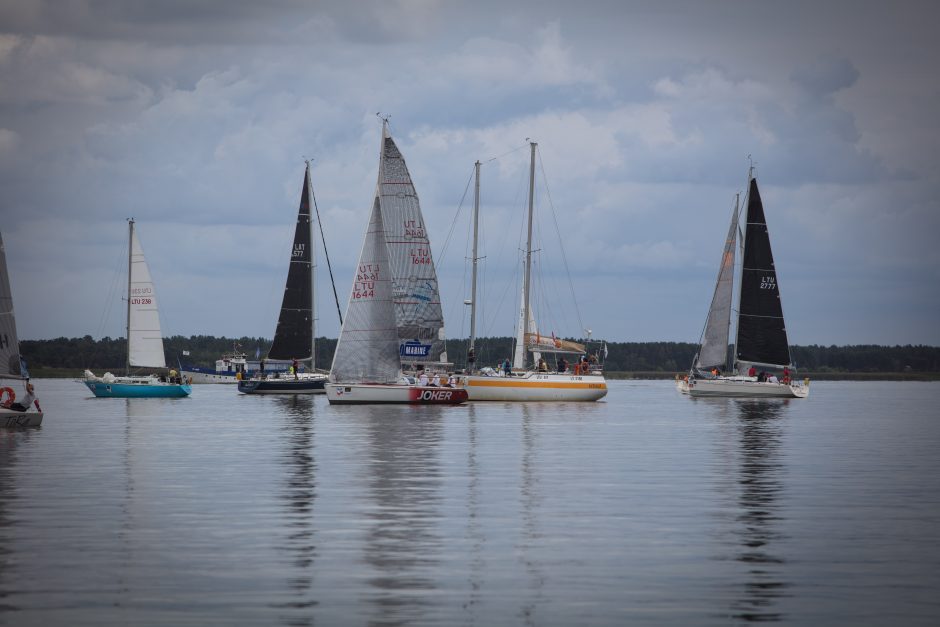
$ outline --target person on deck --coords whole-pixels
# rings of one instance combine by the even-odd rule
[[[509,377],[512,376],[510,360],[508,358],[504,360],[503,364],[503,368],[505,375],[505,376]]]
[[[547,372],[548,370],[548,365],[546,361],[542,358],[540,358],[538,364],[538,371],[541,372]]]
[[[755,377],[757,374],[756,367],[752,365],[749,369],[747,375],[750,377]]]
[[[437,387],[441,386],[441,381],[440,374],[438,373],[434,373],[434,375],[432,379],[431,380],[430,385],[433,386]]]
[[[471,348],[468,352],[467,359],[469,372],[472,374],[474,369],[475,359],[475,350]]]
[[[566,358],[562,358],[558,360],[558,372],[561,373],[566,373],[568,369],[568,364]]]
[[[26,387],[26,396],[19,402],[15,402],[9,405],[9,409],[16,411],[24,412],[28,410],[30,406],[34,403],[36,399],[33,385],[27,380]]]
[[[429,382],[428,376],[426,372],[422,370],[418,378],[418,385],[423,386],[428,386]]]
[[[293,375],[296,380],[298,377],[298,369],[299,365],[297,359],[293,359],[291,365],[291,372]]]
[[[784,367],[783,372],[783,383],[789,385],[791,381],[791,375],[788,367]]]

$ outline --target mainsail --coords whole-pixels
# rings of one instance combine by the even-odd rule
[[[7,378],[21,378],[21,368],[17,333],[16,329],[11,286],[9,279],[4,246],[1,233],[0,236],[0,377]]]
[[[279,317],[272,345],[268,355],[269,359],[277,360],[308,359],[312,358],[313,334],[312,279],[313,253],[311,236],[310,187],[309,163],[306,168],[286,283]]]
[[[142,248],[131,220],[129,224],[130,232],[130,250],[128,296],[128,367],[142,367],[165,368],[166,364],[154,285],[149,270]]]
[[[756,180],[751,178],[748,197],[745,242],[743,254],[736,352],[736,361],[783,367],[791,364],[788,341],[782,310],[779,289],[764,212]]]
[[[727,360],[731,312],[732,306],[734,265],[738,226],[738,209],[736,205],[732,218],[723,252],[718,276],[702,339],[701,346],[695,365],[697,369],[704,370],[717,366],[724,368]]]
[[[437,278],[427,232],[417,195],[404,159],[391,136],[386,122],[383,127],[379,172],[374,205],[380,212],[385,231],[395,316],[398,332],[399,352],[402,363],[446,361],[442,311]]]
[[[393,279],[389,262],[382,213],[376,198],[364,241],[355,278],[350,295],[331,370],[331,381],[354,383],[388,383],[396,381],[400,373],[399,334],[396,326],[395,309],[392,294]]]

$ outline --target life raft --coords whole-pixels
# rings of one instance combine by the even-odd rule
[[[0,405],[5,407],[9,407],[15,401],[16,397],[15,393],[13,389],[9,387],[0,388]],[[7,396],[7,398],[3,397]]]

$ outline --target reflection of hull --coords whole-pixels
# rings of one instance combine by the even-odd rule
[[[43,418],[43,412],[29,411],[22,412],[0,407],[0,427],[29,427],[40,426]]]
[[[295,379],[291,377],[279,378],[253,379],[238,381],[238,392],[245,394],[321,394],[325,391],[324,387],[327,380],[327,375],[316,374],[318,375],[302,375]]]
[[[470,375],[460,377],[461,384],[467,389],[470,401],[596,401],[607,395],[607,385],[603,376],[526,372],[520,375],[509,377]]]
[[[467,401],[468,395],[466,389],[428,386],[419,386],[392,384],[344,384],[327,384],[326,388],[327,398],[331,404],[459,404]]]
[[[107,398],[163,398],[184,397],[191,394],[192,388],[187,384],[164,383],[157,380],[146,378],[135,379],[128,378],[112,381],[84,381],[85,385],[91,390],[96,397]]]
[[[705,379],[684,377],[677,379],[676,385],[680,392],[695,397],[743,397],[766,398],[806,398],[809,393],[809,382],[793,382],[789,384],[764,382],[759,382],[751,378],[727,378]]]

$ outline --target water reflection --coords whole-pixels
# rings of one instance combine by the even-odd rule
[[[11,513],[17,498],[16,484],[17,476],[18,446],[33,436],[32,430],[16,430],[0,429],[0,614],[20,610],[10,601],[11,587],[16,580],[16,559],[14,553],[15,544],[11,536],[16,532],[13,528],[15,521]]]
[[[539,432],[531,414],[535,411],[529,403],[521,404],[522,416],[522,447],[520,497],[522,526],[522,534],[520,554],[528,580],[529,593],[526,597],[520,610],[521,617],[526,624],[536,624],[535,609],[544,605],[545,600],[542,589],[546,579],[540,564],[535,557],[538,550],[537,544],[541,535],[539,527],[539,509],[542,499],[539,487],[538,456],[539,445],[538,438]],[[541,410],[544,405],[537,405]]]
[[[485,538],[480,518],[481,488],[481,481],[478,457],[478,434],[477,411],[474,404],[468,404],[467,409],[467,474],[468,478],[466,504],[466,538],[470,552],[468,577],[469,597],[463,607],[469,614],[467,624],[474,625],[478,623],[477,610],[483,598],[482,590],[484,579],[485,563],[483,557]]]
[[[734,402],[738,415],[736,428],[739,451],[737,470],[739,488],[738,499],[738,512],[734,529],[737,541],[736,560],[745,566],[747,577],[739,593],[740,597],[732,602],[733,618],[749,622],[782,620],[784,616],[776,607],[777,600],[788,595],[789,584],[785,581],[784,559],[774,547],[783,537],[778,529],[784,513],[778,500],[784,488],[782,480],[785,470],[781,455],[785,411],[789,401],[768,401],[738,400]]]
[[[288,612],[280,617],[283,624],[301,626],[314,624],[311,609],[319,603],[312,596],[314,566],[316,555],[316,547],[313,521],[315,513],[316,487],[316,461],[314,455],[315,422],[314,417],[314,399],[308,396],[277,396],[274,400],[278,417],[283,417],[284,447],[282,457],[285,467],[285,485],[281,493],[285,510],[284,525],[287,535],[281,548],[288,557],[292,572],[287,581],[289,600],[274,606]]]
[[[370,411],[367,419],[368,467],[368,496],[374,505],[365,514],[368,524],[365,547],[365,560],[376,572],[368,581],[371,587],[366,599],[375,610],[369,624],[382,625],[402,625],[420,619],[434,599],[434,591],[439,587],[434,573],[438,571],[443,543],[437,524],[442,517],[442,470],[439,458],[444,436],[442,422],[447,408],[397,406],[376,408]]]

